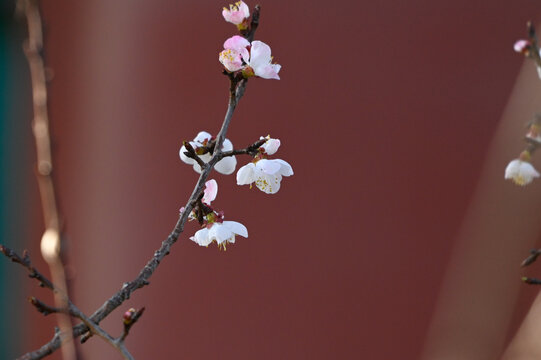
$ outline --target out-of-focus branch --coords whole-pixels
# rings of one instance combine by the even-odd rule
[[[31,77],[33,105],[33,117],[32,127],[36,145],[37,157],[37,166],[36,171],[46,231],[42,240],[42,252],[49,266],[53,281],[64,293],[68,293],[64,267],[60,255],[60,219],[52,174],[53,166],[47,104],[47,78],[42,54],[43,48],[43,29],[38,0],[19,0],[17,8],[25,14],[28,28],[28,39],[24,44],[23,48],[29,64]],[[58,324],[62,334],[66,337],[65,345],[62,350],[64,360],[76,360],[76,353],[71,332],[73,325],[69,316],[62,313],[57,313]],[[55,292],[55,303],[57,308],[67,308],[66,297],[60,296],[59,292]]]

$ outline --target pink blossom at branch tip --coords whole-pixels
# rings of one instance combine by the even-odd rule
[[[248,40],[241,36],[235,35],[225,41],[223,45],[224,49],[219,55],[219,60],[229,72],[241,70],[245,67],[246,62],[248,62],[249,57],[249,53],[247,48],[250,44]]]
[[[528,50],[531,45],[531,43],[527,40],[522,39],[517,41],[516,41],[514,45],[514,51],[518,52],[519,53],[523,53]]]
[[[224,7],[222,13],[223,16],[226,21],[234,24],[239,25],[243,23],[245,19],[246,19],[250,16],[249,7],[243,1],[239,1],[234,4],[230,4],[228,9]]]
[[[267,139],[267,141],[259,148],[263,149],[266,155],[271,155],[275,154],[280,146],[281,143],[279,139],[274,139],[269,136],[265,137],[260,137],[260,140]]]
[[[212,201],[216,199],[218,189],[218,185],[216,181],[217,180],[211,179],[205,183],[204,195],[202,199],[202,200],[205,204],[210,205]]]

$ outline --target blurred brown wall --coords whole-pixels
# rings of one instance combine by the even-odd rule
[[[121,309],[146,306],[147,311],[128,338],[127,344],[137,359],[249,359],[308,358],[417,359],[420,355],[453,243],[478,180],[487,150],[523,60],[512,51],[513,40],[524,36],[527,19],[539,20],[541,5],[536,2],[440,1],[306,2],[262,1],[261,24],[256,37],[271,45],[275,60],[283,66],[280,81],[252,79],[227,135],[235,145],[243,146],[268,133],[283,140],[278,155],[292,164],[296,175],[283,180],[281,191],[273,197],[235,184],[234,176],[214,175],[221,187],[215,205],[226,211],[227,219],[240,221],[248,227],[250,236],[221,253],[215,247],[201,248],[187,239],[198,228],[192,223],[153,277],[150,286],[136,293]],[[134,278],[171,229],[197,178],[195,173],[178,159],[179,144],[204,129],[216,135],[225,111],[228,85],[217,59],[223,41],[236,32],[220,18],[220,10],[227,3],[184,1],[77,1],[43,2],[47,33],[46,61],[54,71],[50,100],[61,202],[69,241],[69,262],[76,304],[90,314],[127,280]],[[52,336],[52,321],[33,313],[28,315],[27,349],[37,348]],[[97,338],[80,347],[85,359],[113,359],[120,358]],[[510,337],[535,291],[526,290],[516,311],[516,321],[500,331]],[[121,310],[102,324],[115,335],[121,332]],[[523,119],[516,119],[516,148],[510,149],[509,160],[519,153]],[[36,256],[41,226],[37,221],[35,238],[28,245]],[[503,184],[504,162],[494,179]],[[520,254],[509,263],[520,263]]]

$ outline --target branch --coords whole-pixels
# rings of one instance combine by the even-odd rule
[[[1,244],[0,246],[0,251],[13,262],[20,264],[26,268],[30,274],[29,275],[30,278],[34,278],[38,280],[41,287],[45,287],[55,292],[59,291],[52,282],[39,272],[36,268],[32,266],[28,255],[28,251],[24,250],[22,259],[17,253]]]
[[[237,105],[244,94],[248,80],[238,76],[229,76],[230,84],[228,107],[219,133],[216,138],[215,150],[212,157],[205,167],[202,167],[202,171],[191,195],[185,206],[183,211],[169,236],[162,243],[159,249],[155,251],[153,256],[141,270],[136,278],[130,282],[124,283],[120,290],[112,296],[88,318],[69,301],[69,313],[84,321],[73,327],[72,335],[75,338],[89,332],[93,333],[101,337],[119,350],[126,359],[132,358],[123,345],[124,333],[120,338],[115,340],[98,326],[101,321],[130,297],[133,292],[145,286],[150,284],[148,280],[157,268],[164,257],[168,255],[173,244],[177,242],[190,213],[203,192],[207,180],[216,163],[225,156],[229,156],[228,152],[224,153],[221,150],[230,123]],[[38,350],[23,355],[17,360],[30,360],[41,359],[57,350],[65,341],[61,332],[56,332],[52,339]],[[259,23],[259,14],[260,8],[257,4],[253,12],[250,30],[245,36],[248,40],[252,41]],[[25,0],[34,3],[36,0]]]
[[[18,0],[17,7],[20,11],[23,11],[27,21],[28,31],[28,38],[23,47],[30,68],[33,104],[33,118],[32,127],[35,140],[37,155],[37,162],[36,173],[41,201],[43,217],[46,230],[42,239],[42,254],[49,266],[53,281],[63,292],[68,293],[64,267],[60,256],[61,252],[60,243],[60,218],[54,184],[52,176],[53,166],[47,104],[47,79],[44,62],[42,55],[43,47],[43,35],[42,22],[38,0]],[[67,344],[62,350],[64,360],[76,360],[76,353],[71,334],[72,322],[67,314],[57,313],[58,326],[68,339]],[[55,303],[58,308],[65,308],[67,296],[59,296],[60,292],[55,292]]]
[[[165,256],[169,254],[172,246],[178,239],[183,230],[189,215],[203,191],[205,187],[205,183],[217,162],[222,158],[222,151],[216,150],[205,168],[202,172],[187,203],[183,212],[180,216],[173,230],[167,238],[155,252],[153,256],[141,270],[138,276],[133,280],[124,284],[120,290],[110,298],[85,321],[73,327],[73,337],[78,337],[89,331],[94,331],[89,328],[88,324],[98,324],[114,310],[130,297],[133,292],[149,284],[148,280],[153,274]],[[239,80],[231,79],[231,88],[228,106],[221,129],[216,139],[216,149],[221,149],[223,142],[236,107],[239,101],[243,96],[247,81],[246,79]],[[41,359],[50,354],[59,348],[63,341],[57,333],[51,340],[51,341],[35,351],[24,355],[18,360],[30,360]]]
[[[242,149],[228,151],[220,153],[219,158],[220,159],[230,156],[247,154],[253,156],[257,155],[259,151],[257,150],[268,140],[266,139],[261,139],[246,148]]]
[[[188,157],[193,159],[197,162],[201,169],[203,169],[207,166],[205,162],[201,159],[192,146],[188,141],[183,141],[183,145],[184,145],[187,151],[183,153]]]

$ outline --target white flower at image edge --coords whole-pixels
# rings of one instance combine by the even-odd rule
[[[530,163],[519,159],[516,159],[511,161],[508,165],[505,170],[505,179],[511,179],[515,184],[523,186],[529,184],[535,178],[539,177],[540,175]]]
[[[214,241],[220,246],[222,244],[225,248],[226,243],[235,243],[235,236],[238,235],[248,238],[248,233],[247,229],[243,224],[233,221],[223,221],[223,223],[215,222],[208,229],[207,227],[197,231],[190,239],[201,246],[207,246]]]
[[[286,161],[279,159],[275,159],[271,160],[267,159],[263,159],[254,163],[250,163],[240,168],[237,173],[237,185],[246,185],[254,183],[262,191],[268,194],[274,194],[278,192],[280,188],[280,183],[282,179],[282,176],[290,176],[294,174],[292,168]]]
[[[214,169],[220,173],[227,175],[232,174],[235,170],[237,162],[235,156],[228,157],[225,157],[215,165]],[[208,132],[202,131],[196,137],[190,144],[196,151],[198,147],[203,147],[205,142],[206,141],[210,141],[212,137]],[[186,149],[183,144],[179,152],[180,159],[187,164],[192,165],[194,170],[198,173],[201,173],[201,168],[195,160],[185,155]],[[225,139],[222,146],[222,152],[233,150],[233,144],[229,139]],[[203,162],[208,163],[212,156],[210,153],[199,155],[199,156]]]

